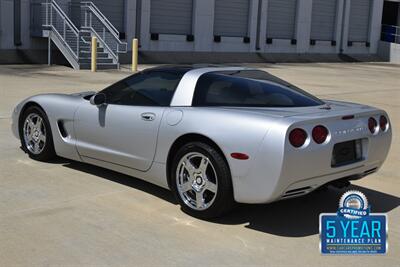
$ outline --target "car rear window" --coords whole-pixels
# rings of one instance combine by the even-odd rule
[[[240,71],[220,71],[203,74],[199,79],[196,86],[192,106],[232,106],[255,107],[301,107],[323,105],[323,101],[300,89],[266,72],[254,70],[244,70]]]

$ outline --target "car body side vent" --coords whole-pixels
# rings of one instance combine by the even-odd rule
[[[68,136],[68,132],[66,130],[64,126],[64,124],[62,120],[58,120],[57,123],[59,131],[62,137],[65,138]]]

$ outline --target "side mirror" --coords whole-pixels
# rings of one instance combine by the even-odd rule
[[[105,104],[106,100],[106,95],[103,93],[98,93],[94,95],[90,98],[90,103],[97,106]]]

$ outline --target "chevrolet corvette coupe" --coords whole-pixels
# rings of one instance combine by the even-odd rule
[[[21,140],[22,147],[32,159],[46,161],[58,156],[99,166],[142,179],[171,190],[184,211],[194,217],[207,218],[219,216],[230,209],[234,203],[266,203],[305,195],[318,188],[330,184],[339,184],[361,178],[378,170],[386,158],[391,142],[391,125],[386,112],[370,106],[338,101],[322,100],[264,71],[244,67],[188,66],[164,66],[145,70],[130,76],[98,92],[88,92],[73,94],[44,94],[31,97],[18,104],[13,112],[12,127],[14,135]]]

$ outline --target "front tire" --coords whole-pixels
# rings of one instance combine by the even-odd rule
[[[229,211],[233,205],[233,194],[231,178],[229,167],[222,154],[210,145],[200,142],[192,142],[182,146],[178,151],[173,159],[170,177],[171,177],[171,188],[183,211],[194,217],[205,219],[217,217]]]
[[[43,161],[48,161],[55,158],[56,154],[54,149],[54,145],[50,125],[48,119],[46,115],[42,109],[36,106],[31,106],[26,109],[22,115],[22,119],[19,127],[21,144],[23,148],[28,154],[31,158],[36,160]]]

